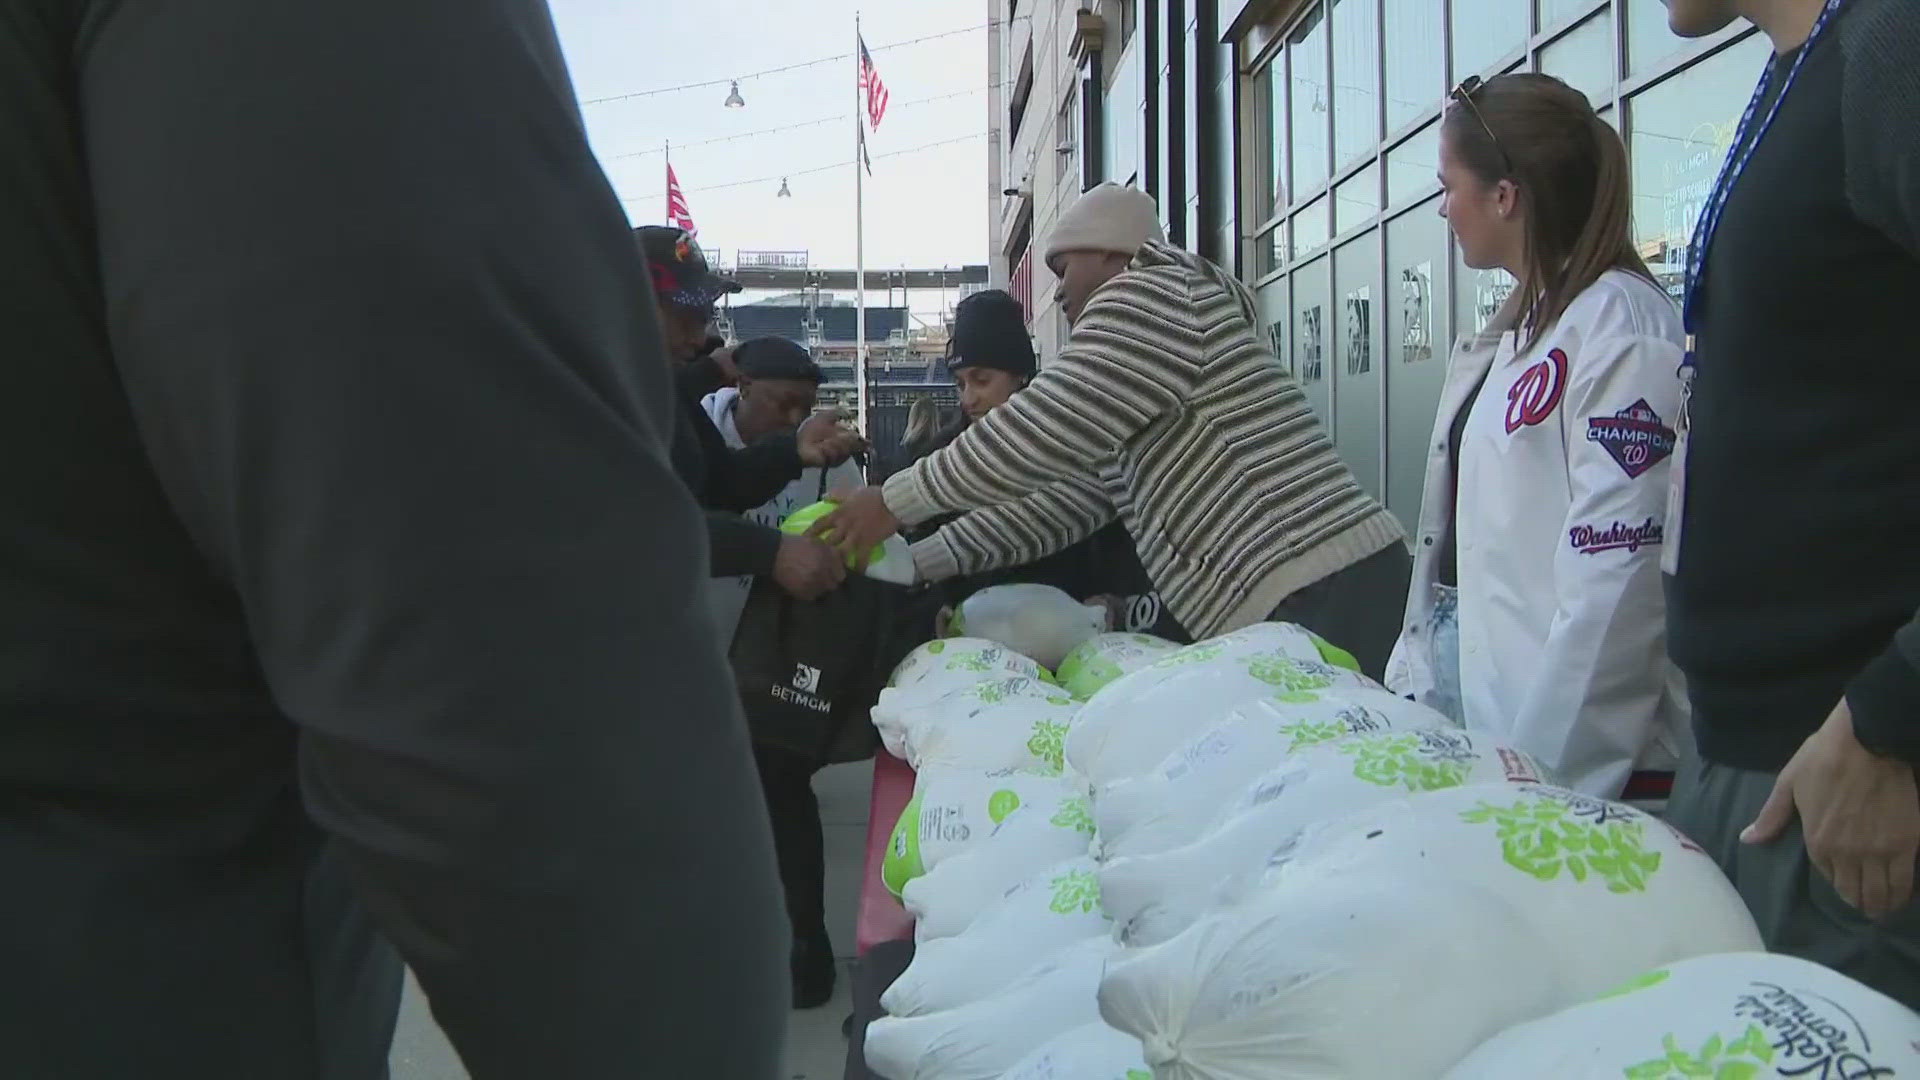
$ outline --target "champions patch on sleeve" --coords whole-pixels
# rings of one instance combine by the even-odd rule
[[[1630,478],[1637,478],[1671,456],[1675,448],[1676,434],[1643,398],[1611,416],[1592,417],[1588,419],[1588,441],[1600,444]]]

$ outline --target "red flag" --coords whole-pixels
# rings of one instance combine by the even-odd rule
[[[691,217],[689,208],[670,161],[667,165],[667,176],[666,211],[667,223],[676,226],[692,236],[697,235],[697,229]]]
[[[876,130],[885,114],[890,95],[878,75],[862,37],[859,41],[860,55],[859,86],[866,91],[868,122]]]

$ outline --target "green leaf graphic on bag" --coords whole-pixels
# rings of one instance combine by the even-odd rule
[[[1077,870],[1053,879],[1050,910],[1057,914],[1092,913],[1098,908],[1100,901],[1100,892],[1097,878],[1092,871]]]
[[[1340,747],[1340,752],[1355,756],[1354,777],[1383,787],[1402,786],[1411,793],[1461,786],[1467,778],[1468,766],[1460,761],[1432,760],[1420,753],[1422,744],[1419,736],[1409,733],[1355,740]]]
[[[1223,654],[1227,648],[1224,644],[1210,643],[1185,647],[1154,663],[1152,667],[1160,669],[1177,667],[1209,661]]]
[[[1595,1001],[1606,1000],[1626,996],[1632,993],[1657,986],[1667,981],[1670,976],[1669,970],[1661,969],[1638,977],[1596,998]]]
[[[1129,1069],[1126,1074],[1123,1080],[1153,1080],[1152,1073],[1146,1070],[1134,1069]]]
[[[1690,1053],[1681,1047],[1675,1035],[1669,1034],[1662,1039],[1664,1055],[1627,1068],[1622,1072],[1626,1080],[1664,1080],[1671,1077],[1704,1077],[1713,1080],[1753,1080],[1773,1058],[1773,1050],[1759,1026],[1750,1026],[1739,1038],[1729,1043],[1717,1036],[1710,1037],[1697,1053]]]
[[[982,673],[993,670],[993,666],[988,654],[984,650],[959,654],[950,659],[945,667],[949,670],[961,670]]]
[[[1033,725],[1032,734],[1026,745],[1030,754],[1045,764],[1056,774],[1064,770],[1064,742],[1069,727],[1064,721],[1042,720]]]
[[[993,792],[988,801],[988,814],[991,821],[997,825],[1021,806],[1020,796],[1012,790],[1003,789]]]
[[[1290,754],[1305,748],[1338,739],[1350,733],[1345,725],[1337,721],[1299,721],[1279,726],[1279,733],[1291,737],[1288,750]]]
[[[1060,807],[1050,820],[1050,824],[1060,828],[1075,830],[1091,837],[1097,831],[1086,798],[1074,797],[1063,801]]]
[[[1324,670],[1316,671],[1310,666],[1283,653],[1274,653],[1247,658],[1248,675],[1258,680],[1280,688],[1279,700],[1290,703],[1307,703],[1320,700],[1317,691],[1333,686],[1333,680]]]
[[[1636,821],[1614,819],[1592,824],[1576,819],[1569,804],[1547,798],[1521,799],[1508,808],[1485,803],[1462,813],[1462,819],[1472,824],[1496,823],[1504,860],[1516,869],[1543,882],[1555,881],[1563,871],[1579,883],[1591,877],[1604,881],[1609,891],[1618,894],[1645,892],[1648,879],[1661,867],[1661,853],[1643,850],[1644,825]]]

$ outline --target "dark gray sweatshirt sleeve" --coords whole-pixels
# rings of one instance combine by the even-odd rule
[[[244,602],[259,660],[281,708],[301,730],[301,786],[311,814],[336,839],[366,903],[417,973],[441,1022],[477,1080],[633,1076],[763,1079],[776,1073],[786,1008],[786,931],[763,810],[731,684],[706,614],[704,522],[666,460],[673,399],[644,274],[618,206],[589,150],[546,8],[540,0],[93,1],[76,51],[112,346],[144,446],[182,521]]]
[[[1920,54],[1920,11],[1911,0],[1860,0],[1839,26],[1839,39],[1844,52],[1843,109],[1846,190],[1855,213],[1916,259],[1920,259],[1920,142],[1913,133],[1920,128],[1920,69],[1914,62]],[[1919,612],[1848,686],[1846,693],[1857,737],[1872,751],[1920,765],[1920,616]]]

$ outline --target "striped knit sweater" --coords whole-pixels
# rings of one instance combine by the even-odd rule
[[[933,580],[1028,560],[1090,534],[1116,515],[1124,521],[1165,604],[1199,638],[1259,622],[1292,593],[1403,540],[1397,521],[1361,488],[1335,452],[1299,387],[1265,347],[1251,295],[1237,280],[1210,262],[1163,244],[1150,244],[1090,301],[1062,351],[1026,389],[970,427],[952,444],[889,479],[883,488],[888,508],[907,526],[947,512],[979,510],[913,548],[922,575]]]

